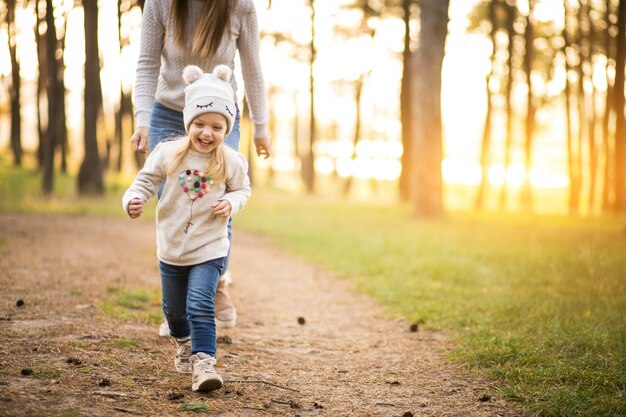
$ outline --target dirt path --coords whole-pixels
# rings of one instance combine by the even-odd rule
[[[188,376],[174,373],[172,363],[174,344],[167,338],[158,338],[156,326],[103,317],[99,307],[110,286],[159,288],[159,278],[154,255],[153,222],[83,217],[0,214],[0,416],[33,416],[190,415],[178,409],[181,404],[197,402],[209,403],[213,415],[236,416],[312,416],[522,416],[521,411],[495,398],[487,382],[470,378],[442,359],[446,341],[440,333],[425,332],[409,333],[409,323],[382,319],[382,310],[375,303],[351,291],[349,281],[339,280],[326,271],[284,254],[269,239],[237,230],[232,272],[236,281],[230,292],[239,309],[238,328],[218,331],[218,336],[230,336],[232,344],[218,344],[219,369],[226,380],[225,389],[209,394],[192,393]],[[138,341],[137,345],[122,346],[119,339]],[[298,323],[299,316],[306,320],[304,326]],[[15,306],[20,298],[25,305]]]

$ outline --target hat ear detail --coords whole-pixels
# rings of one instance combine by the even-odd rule
[[[215,75],[221,79],[227,82],[229,81],[232,75],[232,71],[231,68],[226,65],[219,65],[214,68],[213,73]]]
[[[203,72],[201,68],[197,66],[193,65],[189,65],[184,68],[183,73],[183,80],[184,80],[186,84],[190,84],[194,82],[202,76]]]

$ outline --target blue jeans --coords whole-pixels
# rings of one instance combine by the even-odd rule
[[[192,354],[203,352],[215,357],[216,353],[216,330],[214,305],[215,295],[219,279],[225,270],[224,265],[225,258],[218,258],[200,264],[187,266],[174,266],[159,261],[162,286],[162,305],[172,336],[178,338],[191,336]]]
[[[155,100],[149,128],[149,147],[151,152],[155,148],[157,144],[164,140],[181,136],[186,135],[184,123],[183,113],[175,110],[170,109]],[[238,152],[240,139],[240,114],[238,106],[232,131],[224,140],[225,144]],[[228,238],[232,247],[232,218],[229,218],[227,229],[228,231]],[[230,247],[226,257],[224,271],[228,270],[230,254]],[[157,196],[160,198],[162,191],[162,185]]]

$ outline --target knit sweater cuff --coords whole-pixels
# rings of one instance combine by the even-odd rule
[[[269,134],[267,123],[256,124],[255,122],[254,127],[254,138],[266,138],[270,135]]]
[[[135,128],[140,127],[149,127],[150,124],[151,112],[145,111],[137,111],[135,117],[136,115],[136,124]]]

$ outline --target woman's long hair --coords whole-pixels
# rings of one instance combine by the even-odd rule
[[[214,150],[209,153],[207,162],[205,168],[205,172],[207,179],[210,175],[213,183],[224,183],[227,177],[226,152],[222,143]],[[191,141],[189,135],[187,135],[178,140],[178,145],[174,150],[170,160],[165,168],[168,176],[174,173],[179,167],[182,161],[191,148]]]
[[[194,54],[198,54],[204,59],[212,57],[218,49],[224,34],[229,27],[230,23],[231,5],[231,0],[204,0],[205,5],[201,15],[198,20],[191,39],[191,50]],[[185,38],[185,29],[188,23],[189,15],[188,2],[191,0],[171,0],[167,31],[172,30],[175,44],[182,49],[189,48],[189,40]]]

